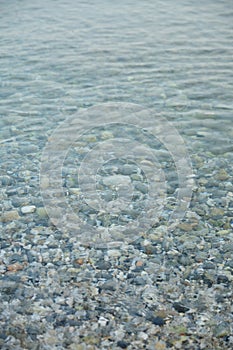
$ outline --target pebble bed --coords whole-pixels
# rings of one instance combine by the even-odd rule
[[[165,5],[158,0],[158,8],[153,1],[139,2],[123,1],[111,5],[106,1],[99,7],[92,2],[76,4],[71,0],[46,3],[42,0],[38,6],[23,0],[18,3],[2,4],[3,62],[1,66],[0,145],[1,158],[0,191],[1,216],[0,221],[0,348],[4,350],[53,350],[146,349],[225,350],[233,348],[233,194],[232,67],[232,9],[227,1],[207,1],[205,5],[196,5],[189,1],[181,1],[174,12],[174,3],[170,0]],[[194,183],[192,200],[183,220],[171,231],[167,232],[167,220],[173,208],[177,186],[174,162],[164,148],[159,156],[167,181],[167,201],[161,214],[151,229],[128,239],[111,240],[107,245],[97,245],[82,241],[54,226],[47,214],[40,191],[40,162],[43,149],[54,129],[70,115],[83,108],[110,100],[137,103],[160,111],[175,126],[184,139],[192,162]],[[85,155],[102,140],[118,136],[119,129],[109,130],[98,129],[86,134],[70,149],[64,162],[62,178],[69,205],[92,227],[110,227],[117,224],[123,225],[138,218],[148,197],[148,183],[145,175],[137,164],[120,160],[106,163],[97,173],[97,191],[105,202],[109,203],[118,196],[117,184],[134,187],[131,209],[106,215],[86,205],[81,196],[75,170]],[[135,139],[140,136],[133,130],[124,130]],[[157,33],[162,24],[162,37]]]

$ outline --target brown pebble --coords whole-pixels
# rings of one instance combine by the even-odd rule
[[[156,341],[155,345],[155,349],[160,350],[166,350],[167,349],[166,344],[164,341]]]
[[[225,169],[221,169],[216,175],[216,179],[222,181],[224,181],[228,179],[229,177],[229,176]]]
[[[139,267],[143,266],[144,264],[145,263],[141,260],[140,260],[136,262],[136,266]]]
[[[17,263],[12,264],[7,266],[7,271],[14,272],[16,272],[22,270],[24,267],[24,265]]]
[[[5,223],[20,219],[20,217],[17,210],[13,210],[9,211],[2,213],[2,215],[0,219],[1,222]]]
[[[84,259],[83,258],[79,258],[75,260],[75,264],[82,265],[83,265],[84,261]]]

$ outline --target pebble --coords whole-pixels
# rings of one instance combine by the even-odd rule
[[[4,274],[5,273],[7,268],[6,267],[5,265],[0,264],[0,274]]]
[[[143,267],[144,263],[142,260],[138,260],[135,265],[137,266],[135,267]]]
[[[101,289],[106,290],[112,291],[116,291],[117,289],[117,283],[115,281],[109,280],[111,281],[108,281],[101,285]]]
[[[37,215],[42,219],[48,218],[48,215],[46,209],[43,207],[37,207],[36,210]]]
[[[105,327],[109,321],[109,320],[102,316],[101,316],[98,321],[98,323],[101,327]]]
[[[6,190],[6,194],[9,196],[13,196],[13,195],[17,194],[17,189],[13,188],[8,189]]]
[[[7,266],[7,271],[12,272],[16,272],[22,270],[23,270],[24,266],[23,264],[15,263]]]
[[[135,188],[143,194],[149,193],[148,192],[148,186],[145,184],[141,182],[139,182],[135,184]]]
[[[216,267],[214,263],[210,261],[207,261],[203,263],[203,268],[206,269],[215,269]]]
[[[32,213],[36,211],[36,206],[32,205],[28,206],[25,206],[21,207],[21,212],[24,214],[28,214]]]
[[[84,264],[84,259],[83,258],[79,258],[74,261],[74,265],[79,265],[80,266]]]
[[[180,313],[184,313],[190,310],[189,309],[189,308],[179,302],[174,302],[173,305],[174,309]]]
[[[233,242],[231,243],[227,243],[222,246],[221,250],[225,253],[229,252],[233,252]]]
[[[130,344],[130,343],[123,340],[119,340],[117,343],[117,346],[123,349],[127,349],[127,348]]]
[[[12,211],[4,212],[2,214],[0,220],[4,223],[9,222],[20,219],[20,217],[17,210],[10,210]]]
[[[161,326],[163,326],[165,324],[165,320],[161,317],[160,316],[156,316],[152,318],[151,321],[154,325]]]
[[[111,263],[109,262],[103,261],[105,260],[101,260],[97,262],[96,262],[95,266],[97,267],[95,268],[102,270],[106,270],[110,269],[111,265]]]
[[[216,179],[222,181],[224,181],[228,179],[229,178],[229,174],[227,173],[225,169],[221,169],[215,176]]]
[[[188,232],[192,231],[195,226],[197,226],[197,224],[195,223],[181,223],[177,226],[182,230]]]
[[[220,284],[220,283],[227,284],[229,281],[228,277],[225,275],[218,275],[217,278],[217,283]]]
[[[2,176],[0,176],[0,181],[2,186],[8,186],[12,184],[12,178],[10,176],[6,175]]]
[[[144,332],[139,332],[138,334],[138,338],[143,340],[147,340],[148,339],[148,335]]]
[[[122,253],[121,252],[120,250],[114,249],[109,249],[107,253],[108,256],[110,257],[114,257],[115,258],[120,257]]]
[[[103,131],[101,135],[101,138],[104,140],[110,139],[115,137],[114,136],[112,132],[105,130],[107,131]]]
[[[137,276],[137,277],[133,279],[132,283],[134,283],[136,285],[140,286],[141,285],[145,285],[146,284],[146,280],[142,277],[141,276]]]
[[[111,175],[113,176],[108,176],[104,178],[103,179],[103,184],[106,186],[114,187],[123,186],[127,186],[127,187],[131,184],[131,180],[129,176],[117,175]]]
[[[123,175],[130,175],[136,173],[137,173],[138,169],[136,165],[126,164],[124,164],[120,169],[120,173]]]
[[[215,337],[220,338],[228,336],[230,333],[231,332],[229,324],[226,323],[226,322],[222,322],[216,326],[213,333]]]
[[[154,348],[152,349],[161,350],[166,350],[167,349],[166,344],[164,341],[156,341],[154,344]]]
[[[222,208],[214,208],[211,210],[211,214],[210,215],[212,219],[221,219],[223,217],[224,213],[224,209]]]

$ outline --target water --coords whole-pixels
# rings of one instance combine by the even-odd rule
[[[190,1],[182,1],[175,5],[173,1],[144,1],[120,1],[114,4],[103,0],[98,6],[95,2],[53,1],[34,4],[26,1],[7,3],[1,1],[1,114],[2,132],[4,137],[10,136],[9,125],[19,128],[27,135],[29,129],[42,124],[45,132],[77,108],[107,101],[121,101],[138,103],[165,113],[168,118],[189,131],[194,123],[196,129],[211,128],[215,122],[225,126],[221,136],[230,143],[228,131],[231,122],[232,100],[232,25],[233,7],[229,1],[207,1],[203,4],[194,4]]]
[[[232,159],[233,141],[232,117],[233,67],[232,60],[233,52],[232,45],[233,35],[232,26],[233,6],[227,1],[216,2],[208,1],[203,4],[194,4],[190,1],[182,1],[175,5],[173,1],[149,1],[143,2],[121,1],[114,4],[104,0],[98,5],[94,2],[57,1],[34,3],[23,1],[8,3],[1,2],[1,106],[1,145],[3,174],[14,174],[16,187],[25,176],[25,171],[33,171],[32,181],[38,186],[39,167],[41,154],[48,138],[59,124],[81,108],[85,108],[106,102],[117,102],[134,103],[153,110],[152,121],[157,121],[156,115],[162,115],[173,124],[185,141],[191,159],[195,163],[195,155],[200,155],[206,162],[214,157],[223,158],[229,166]],[[193,169],[198,176],[198,169]]]

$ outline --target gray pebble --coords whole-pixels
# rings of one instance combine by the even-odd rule
[[[147,194],[148,192],[148,185],[145,184],[141,182],[137,182],[136,184],[135,182],[135,188],[143,194]]]
[[[127,164],[123,165],[121,168],[120,166],[119,172],[123,175],[130,175],[136,173],[137,173],[138,169],[136,165],[130,164]]]
[[[12,184],[13,182],[12,178],[10,176],[6,175],[2,176],[0,176],[0,181],[2,186],[8,186]]]
[[[111,263],[109,262],[103,261],[105,260],[101,260],[97,262],[96,261],[95,265],[97,269],[103,270],[107,270],[111,267]]]
[[[221,338],[229,335],[231,331],[230,330],[230,326],[226,322],[222,322],[216,326],[214,330],[214,336],[218,338]]]
[[[106,290],[112,291],[116,291],[117,289],[117,283],[114,281],[109,281],[105,282],[102,286],[101,284],[101,289]]]
[[[203,268],[206,269],[215,269],[216,267],[214,263],[210,261],[205,261],[203,264]]]

